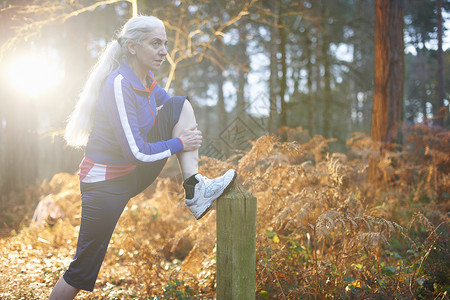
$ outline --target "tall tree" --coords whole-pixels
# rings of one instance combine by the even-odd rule
[[[306,127],[311,137],[315,134],[314,117],[314,108],[315,104],[314,100],[313,81],[313,59],[312,55],[313,51],[313,47],[310,34],[312,28],[308,27],[305,32],[305,54],[306,58],[307,84],[307,98],[306,103],[307,117],[306,115],[307,120]]]
[[[224,71],[222,67],[218,65],[216,66],[215,66],[217,74],[217,83],[216,81],[217,87],[217,111],[219,118],[219,128],[221,132],[224,128],[225,128],[227,120],[226,112],[225,107],[225,103],[224,88],[223,90],[225,80],[223,73]],[[217,39],[215,43],[216,44],[216,48],[220,54],[223,50],[223,44],[221,39]]]
[[[402,100],[403,86],[403,35],[402,0],[376,0],[376,7],[375,48],[375,60],[374,93],[372,123],[372,131],[371,135],[373,140],[384,143],[392,142],[394,137],[398,119],[399,107]]]
[[[280,53],[280,58],[281,76],[279,82],[279,96],[281,109],[279,123],[278,127],[287,126],[287,106],[286,99],[287,77],[287,73],[286,50],[286,30],[282,14],[282,7],[280,7],[278,13],[278,34],[280,41],[279,51]],[[282,139],[285,140],[287,136],[282,136]]]
[[[398,128],[399,124],[402,122],[401,109],[403,102],[404,72],[404,54],[403,15],[403,0],[390,1],[391,8],[389,14],[390,34],[389,38],[390,56],[390,62],[388,84],[388,110],[387,123],[386,142],[391,143],[396,141]]]
[[[329,36],[328,15],[327,9],[328,7],[327,3],[323,0],[321,3],[321,30],[322,28],[321,53],[324,73],[323,80],[323,135],[328,138],[332,137],[331,136],[332,112],[332,105],[333,105],[331,89],[331,65],[329,52],[330,42]]]
[[[404,51],[403,44],[403,17],[402,8],[403,4],[402,0],[376,0],[375,48],[374,96],[373,105],[371,136],[373,140],[382,144],[393,142],[397,128],[400,104],[402,100],[403,86],[403,56]],[[372,162],[369,170],[371,179],[375,179],[377,175],[376,170],[375,162]]]
[[[35,101],[28,96],[22,96],[10,91],[3,90],[5,98],[9,100],[6,106],[6,110],[5,147],[4,161],[3,165],[5,172],[3,182],[0,186],[1,195],[7,195],[11,192],[21,191],[29,185],[36,183],[38,176],[38,158],[39,154],[38,145],[37,122],[36,105]]]
[[[437,104],[438,116],[437,123],[442,126],[444,125],[444,113],[443,109],[444,105],[445,90],[444,79],[444,58],[442,45],[443,41],[443,22],[442,13],[443,5],[442,0],[437,0],[437,27],[438,35],[437,64]]]
[[[278,75],[278,63],[277,59],[278,49],[278,29],[277,27],[279,14],[278,13],[280,5],[280,0],[274,0],[270,2],[272,14],[272,23],[270,27],[270,40],[269,44],[270,66],[269,89],[269,117],[268,128],[269,132],[273,133],[276,131],[277,121],[277,103]]]
[[[249,63],[247,49],[247,39],[248,35],[247,24],[248,22],[246,18],[242,18],[238,24],[239,42],[238,40],[237,50],[238,50],[236,54],[237,56],[238,80],[236,109],[238,117],[243,118],[245,114],[246,103],[245,94],[245,88],[247,84],[247,77],[249,70]]]

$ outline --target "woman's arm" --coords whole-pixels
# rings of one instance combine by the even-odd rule
[[[160,141],[153,143],[146,143],[142,137],[138,126],[136,100],[135,93],[128,82],[120,74],[115,77],[113,82],[108,82],[114,86],[107,88],[110,93],[108,100],[110,108],[109,118],[117,138],[123,151],[125,157],[133,164],[143,164],[167,158],[172,155],[183,151],[183,144],[180,138],[175,138],[165,141]]]

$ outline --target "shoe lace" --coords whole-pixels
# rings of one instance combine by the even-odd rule
[[[207,177],[202,175],[201,174],[201,178],[200,179],[203,184],[206,185],[212,180]]]

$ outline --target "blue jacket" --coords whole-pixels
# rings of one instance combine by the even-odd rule
[[[169,140],[150,143],[147,140],[148,133],[153,126],[157,112],[157,108],[167,102],[170,98],[166,91],[157,84],[150,72],[147,77],[147,82],[150,88],[146,89],[128,64],[124,60],[119,68],[112,72],[107,78],[101,90],[94,114],[93,127],[85,149],[85,157],[96,163],[105,165],[144,164],[167,158],[176,153],[183,151],[182,141],[177,137]]]

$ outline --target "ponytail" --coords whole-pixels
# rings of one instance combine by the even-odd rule
[[[80,98],[74,110],[70,116],[66,128],[64,137],[68,145],[78,148],[86,145],[92,126],[94,109],[103,83],[110,73],[120,65],[119,61],[122,55],[122,51],[121,47],[117,41],[112,41],[107,46],[94,67],[91,72],[80,95]]]

